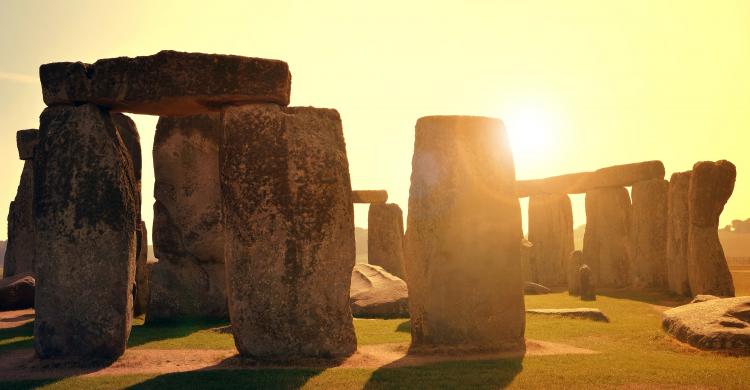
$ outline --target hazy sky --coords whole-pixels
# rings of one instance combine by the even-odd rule
[[[656,1],[457,1],[453,2],[357,1],[247,1],[132,1],[124,2],[3,0],[0,4],[0,165],[0,239],[5,239],[8,204],[14,197],[22,165],[16,156],[15,133],[17,129],[36,128],[43,105],[37,73],[39,64],[58,61],[92,61],[106,57],[148,55],[163,49],[233,54],[280,59],[289,63],[293,78],[291,104],[338,108],[343,121],[353,186],[360,189],[388,189],[391,201],[407,207],[415,119],[432,114],[486,115],[503,118],[513,143],[518,178],[535,178],[651,159],[662,159],[668,172],[688,170],[698,160],[728,159],[738,165],[736,190],[722,217],[722,224],[750,217],[750,36],[750,1]],[[150,157],[156,117],[134,116],[140,131],[144,153],[144,217],[150,225],[152,217],[153,170]],[[573,197],[575,225],[585,223],[583,196]],[[356,206],[356,225],[366,227],[366,206]]]

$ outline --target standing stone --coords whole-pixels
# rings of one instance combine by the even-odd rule
[[[131,158],[134,176],[136,180],[136,183],[134,191],[136,195],[136,206],[138,221],[142,220],[141,219],[142,196],[141,191],[142,186],[141,182],[142,172],[142,156],[139,132],[133,120],[124,114],[118,113],[112,113],[111,116],[126,147]]]
[[[590,267],[593,274],[593,283],[600,287],[619,288],[627,286],[629,281],[628,232],[630,216],[630,197],[628,191],[623,187],[609,187],[590,191],[586,193],[586,212],[587,222],[583,246],[584,262]]]
[[[580,281],[580,275],[579,275],[581,266],[583,266],[583,252],[579,250],[575,250],[569,255],[566,266],[566,275],[567,279],[568,291],[570,295],[580,295],[581,288]]]
[[[8,236],[7,245],[4,257],[3,277],[8,277],[14,275],[28,272],[33,273],[34,261],[34,228],[32,211],[33,193],[33,162],[34,154],[38,140],[38,130],[34,129],[19,130],[16,134],[17,146],[20,160],[25,160],[19,184],[15,198],[10,204],[8,218]]]
[[[368,214],[368,263],[374,265],[380,266],[390,273],[402,279],[405,277],[404,267],[403,238],[404,234],[403,227],[403,215],[400,207],[396,204],[370,204]]]
[[[36,318],[34,324],[34,343],[37,354],[42,358],[58,357],[115,358],[124,352],[132,321],[132,290],[135,274],[135,233],[136,217],[133,169],[129,155],[108,112],[93,105],[85,104],[76,107],[61,106],[46,108],[40,118],[40,138],[34,161],[34,216],[36,231]]]
[[[688,200],[691,171],[675,173],[671,176],[669,187],[668,202],[667,256],[667,274],[670,291],[683,296],[691,296],[688,272],[687,256],[688,252],[689,212]]]
[[[221,135],[221,122],[218,114],[181,117],[161,117],[157,125],[153,151],[155,178],[155,194],[153,236],[155,257],[159,259],[149,277],[150,299],[147,318],[148,322],[170,320],[181,318],[198,317],[223,319],[228,317],[225,281],[223,225],[221,219],[221,192],[219,176],[219,146]]]
[[[416,126],[406,238],[406,275],[409,288],[412,341],[411,350],[451,349],[462,350],[511,350],[523,348],[525,323],[521,261],[519,244],[522,238],[520,205],[515,190],[515,170],[512,154],[502,121],[493,118],[456,116],[433,116],[420,118]]]
[[[533,243],[532,268],[532,281],[548,286],[562,286],[566,284],[565,262],[574,248],[572,206],[568,195],[532,195],[529,200],[529,218],[528,227],[529,241]]]
[[[724,297],[731,297],[735,294],[732,277],[718,235],[719,218],[727,201],[733,192],[736,178],[736,168],[731,162],[724,160],[716,162],[699,162],[694,165],[690,181],[689,194],[689,208],[688,263],[688,274],[692,295],[706,294]]]
[[[630,273],[632,286],[636,288],[653,288],[666,290],[668,286],[667,277],[666,249],[667,245],[667,216],[669,183],[661,179],[655,179],[634,184],[632,188],[632,208],[630,234],[630,254],[631,264]]]
[[[579,276],[580,292],[581,300],[592,301],[596,299],[595,287],[593,281],[593,273],[591,269],[584,263],[579,270]]]
[[[138,316],[146,313],[149,297],[149,276],[147,267],[148,257],[148,234],[145,222],[139,221],[136,230],[136,263],[135,286],[133,291],[134,299],[134,315]]]
[[[529,282],[532,280],[531,263],[531,259],[533,248],[533,244],[529,241],[522,237],[520,245],[521,255],[522,273],[522,277],[524,282]]]
[[[227,108],[223,116],[223,136],[221,150],[221,183],[224,208],[227,278],[230,313],[235,344],[241,355],[260,360],[291,360],[299,358],[338,358],[351,355],[357,349],[349,300],[352,270],[355,262],[355,249],[352,196],[347,156],[340,118],[336,110],[307,107],[285,108],[273,105],[246,105]]]

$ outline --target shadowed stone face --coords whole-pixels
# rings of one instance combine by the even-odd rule
[[[689,186],[692,172],[673,173],[669,185],[668,204],[667,255],[667,275],[669,287],[672,292],[685,296],[691,296],[688,274],[687,256],[688,248],[689,216]]]
[[[21,130],[16,133],[16,139],[19,156],[20,160],[29,160],[33,159],[36,146],[38,142],[38,129],[28,129],[26,130]]]
[[[287,105],[289,101],[291,78],[287,64],[283,61],[227,55],[162,51],[154,55],[131,58],[123,57],[97,60],[94,64],[64,62],[47,64],[40,66],[40,76],[44,101],[48,106],[67,105],[89,102],[118,111],[165,116],[192,115],[220,110],[221,106],[254,102]]]
[[[502,122],[496,119],[480,117],[436,116],[417,120],[413,160],[406,239],[406,271],[409,294],[413,350],[440,348],[466,350],[503,350],[523,348],[524,318],[523,286],[519,243],[522,238],[520,205],[515,192],[515,172],[512,154]]]
[[[163,117],[158,121],[154,145],[155,194],[153,234],[155,255],[160,261],[153,266],[153,272],[150,276],[150,299],[147,321],[172,319],[180,317],[203,317],[224,318],[228,315],[226,301],[223,246],[224,240],[221,218],[221,194],[219,176],[219,144],[221,128],[220,116],[215,114],[181,117]]]
[[[734,190],[736,174],[736,167],[730,162],[722,160],[717,162],[699,162],[694,165],[691,177],[688,197],[689,221],[687,266],[691,292],[695,295],[700,294],[707,294],[726,297],[734,295],[734,285],[718,235],[719,218],[724,207]]]
[[[584,263],[590,267],[593,275],[592,281],[597,287],[605,287],[618,288],[627,286],[629,282],[628,234],[630,216],[630,197],[627,189],[620,187],[612,187],[593,190],[586,193],[586,212],[587,222],[584,240]]]
[[[137,215],[135,205],[135,179],[129,155],[108,112],[92,104],[73,107],[54,107],[45,109],[41,116],[40,139],[34,161],[34,214],[36,233],[37,284],[36,289],[36,316],[34,331],[35,348],[39,357],[80,357],[115,358],[123,353],[130,330],[132,315],[132,289],[135,273],[135,228]]]
[[[572,207],[568,195],[535,195],[530,197],[529,204],[529,224],[528,228],[529,240],[533,245],[532,249],[531,264],[532,281],[548,286],[561,286],[566,284],[565,262],[574,248]]]
[[[305,107],[285,108],[273,105],[247,105],[227,109],[223,116],[223,137],[221,151],[221,179],[223,200],[224,212],[229,305],[235,343],[241,355],[261,360],[287,360],[310,357],[336,358],[351,355],[356,348],[349,298],[352,271],[355,261],[353,209],[347,156],[339,114],[334,110]]]
[[[667,202],[669,187],[669,182],[660,179],[635,183],[632,188],[632,209],[631,226],[629,234],[630,238],[631,280],[633,286],[639,288],[651,288],[666,289],[668,285],[667,280],[666,248],[667,242]]]
[[[400,278],[404,278],[403,227],[403,216],[400,207],[396,204],[373,204],[369,206],[368,217],[368,263],[382,267],[388,272]]]
[[[583,264],[583,252],[579,250],[575,250],[570,254],[566,264],[566,271],[567,279],[568,291],[570,295],[580,295],[580,291],[581,289],[579,273],[580,268]]]

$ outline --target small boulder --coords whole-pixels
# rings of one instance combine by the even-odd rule
[[[15,275],[11,277],[0,279],[0,311],[25,309],[34,307],[35,289],[35,278],[29,273]]]
[[[543,285],[537,283],[529,282],[524,282],[524,295],[538,295],[547,294],[551,293],[551,289]]]
[[[401,279],[385,271],[382,267],[359,262],[354,267],[352,274],[350,296],[351,309],[354,317],[373,318],[408,318],[408,292],[406,283]]]
[[[662,324],[663,329],[673,337],[692,346],[703,350],[718,351],[740,355],[750,355],[750,296],[720,299],[712,299],[703,302],[684,305],[665,311],[663,315]]]
[[[558,316],[562,317],[573,318],[586,319],[594,321],[609,322],[608,317],[598,309],[594,308],[565,308],[563,309],[527,309],[525,313],[544,315]]]

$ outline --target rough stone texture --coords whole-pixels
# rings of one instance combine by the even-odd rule
[[[631,191],[632,199],[631,225],[629,233],[630,243],[630,265],[631,285],[636,288],[668,289],[666,256],[667,236],[667,218],[669,183],[662,179],[655,179],[634,184]]]
[[[35,149],[38,142],[38,131],[39,130],[35,129],[18,130],[16,134],[16,139],[19,156],[20,160],[32,160],[34,157]]]
[[[133,301],[134,315],[138,316],[147,312],[149,296],[149,276],[147,267],[148,255],[148,234],[145,222],[139,221],[136,228],[136,262],[135,285],[133,292],[134,296]]]
[[[49,106],[89,102],[117,111],[166,116],[191,115],[221,110],[222,106],[260,102],[288,105],[292,78],[287,65],[284,61],[227,55],[162,51],[154,55],[131,58],[123,57],[97,60],[93,65],[79,62],[61,62],[42,65],[39,69],[44,102]]]
[[[565,309],[530,309],[526,310],[526,313],[570,318],[585,319],[602,322],[609,322],[608,317],[598,309],[594,308],[567,308]]]
[[[585,264],[580,267],[579,271],[580,289],[580,294],[581,300],[592,301],[596,299],[595,286],[593,282],[594,275],[591,269],[588,265]]]
[[[432,116],[420,118],[416,126],[406,237],[406,272],[410,295],[412,350],[513,350],[523,348],[525,323],[522,274],[519,244],[522,238],[520,205],[514,189],[515,179],[514,162],[503,123],[494,118],[458,116]]]
[[[36,318],[34,324],[34,343],[37,354],[43,358],[58,357],[115,358],[123,353],[130,330],[132,315],[132,290],[135,274],[135,234],[136,216],[133,169],[127,149],[119,136],[113,120],[106,110],[89,104],[73,107],[53,107],[45,109],[40,118],[40,137],[34,161],[34,216],[36,231],[36,292]]]
[[[404,269],[403,236],[404,238],[403,223],[403,216],[402,211],[397,204],[373,204],[369,206],[368,217],[368,263],[382,267],[387,271],[399,278],[404,278],[405,274]]]
[[[25,309],[34,307],[35,289],[35,278],[29,273],[23,273],[11,277],[0,279],[0,311]]]
[[[712,295],[708,295],[698,294],[700,295],[696,295],[690,303],[698,303],[716,299],[720,299],[722,298]]]
[[[7,277],[28,272],[34,272],[34,263],[36,247],[34,230],[33,211],[34,174],[33,161],[27,160],[24,165],[16,195],[9,208],[7,231],[8,236],[7,245],[4,257],[3,276]]]
[[[723,160],[716,162],[699,162],[694,165],[691,177],[689,191],[688,272],[691,294],[707,294],[725,297],[734,296],[735,292],[732,277],[718,235],[719,218],[727,201],[733,192],[736,178],[736,167],[730,162]]]
[[[569,194],[584,193],[598,188],[631,186],[638,182],[656,179],[664,179],[665,169],[662,161],[648,161],[636,163],[619,165],[599,169],[593,172],[588,172],[569,174],[542,179],[532,180],[524,180],[516,182],[516,189],[519,197],[542,194]]]
[[[574,249],[572,206],[568,195],[534,195],[529,198],[529,207],[528,236],[533,245],[530,262],[532,277],[531,281],[549,286],[564,286],[566,282],[565,263],[570,254]]]
[[[274,105],[247,105],[227,109],[223,116],[223,133],[220,170],[224,210],[229,306],[235,343],[241,355],[260,360],[291,360],[299,358],[338,358],[350,355],[357,349],[349,300],[352,271],[355,261],[355,248],[352,195],[347,156],[340,116],[336,110],[307,107],[284,108]]]
[[[539,295],[548,294],[552,292],[552,290],[545,286],[537,283],[529,282],[524,282],[524,295]]]
[[[587,221],[583,246],[584,263],[592,269],[594,278],[592,282],[598,287],[620,288],[629,285],[628,235],[630,216],[630,197],[626,188],[618,187],[597,189],[587,192],[585,201]]]
[[[127,149],[131,158],[134,176],[136,180],[136,185],[134,191],[136,195],[136,208],[138,221],[141,221],[142,196],[141,191],[142,186],[141,182],[142,170],[142,156],[139,132],[133,120],[124,114],[114,112],[111,116]]]
[[[667,278],[670,291],[683,296],[691,296],[688,274],[687,258],[689,225],[689,190],[691,171],[675,173],[671,176],[669,187],[668,200],[667,255]]]
[[[703,302],[684,305],[665,311],[663,315],[662,326],[667,333],[681,341],[703,350],[718,351],[741,355],[750,355],[750,297],[736,297],[738,298],[715,299]]]
[[[583,252],[579,250],[574,250],[576,251],[571,252],[568,258],[566,265],[566,275],[567,281],[568,291],[570,295],[580,295],[581,286],[580,285],[580,279],[579,272],[580,268],[583,264]]]
[[[384,190],[356,190],[352,192],[352,203],[368,203],[373,204],[382,203],[386,203],[388,198],[388,193]]]
[[[396,276],[391,274],[381,267],[364,263],[355,264],[352,274],[350,295],[351,307],[353,316],[365,318],[408,318],[408,292],[406,282]]]
[[[150,278],[150,300],[147,321],[159,321],[176,319],[180,317],[198,317],[227,318],[228,314],[224,270],[224,241],[221,211],[221,192],[219,176],[219,146],[221,135],[221,121],[218,113],[183,117],[161,117],[157,125],[153,151],[155,178],[155,196],[153,233],[155,257],[159,259]]]

